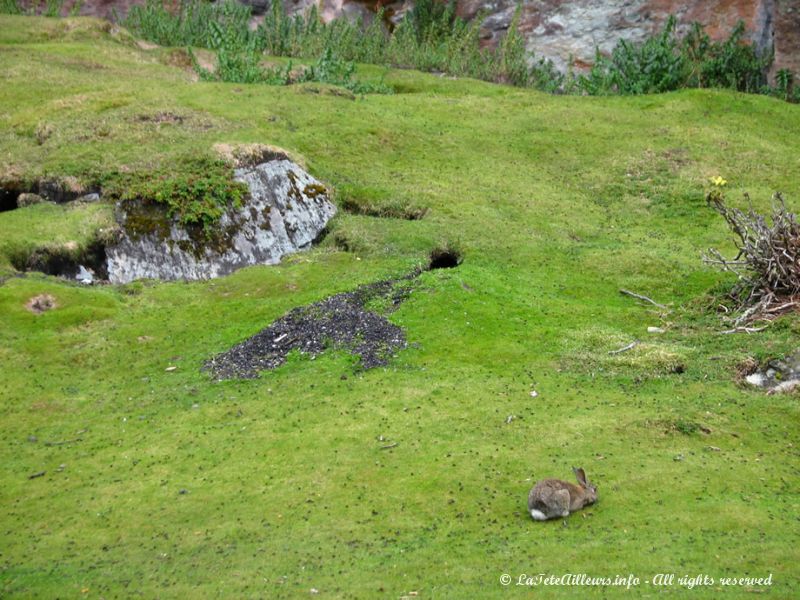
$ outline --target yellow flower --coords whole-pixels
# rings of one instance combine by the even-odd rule
[[[726,185],[727,181],[723,178],[721,176],[718,176],[711,178],[711,183],[714,185],[718,187],[722,187]]]

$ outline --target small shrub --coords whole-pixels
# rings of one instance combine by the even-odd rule
[[[750,93],[757,93],[766,82],[766,72],[773,59],[771,53],[760,57],[753,45],[744,41],[745,27],[743,22],[739,21],[727,39],[721,42],[712,42],[701,25],[695,23],[682,43],[681,49],[684,62],[689,72],[685,87],[716,87],[727,88]]]
[[[694,23],[684,39],[679,39],[676,32],[677,20],[671,15],[661,33],[637,45],[621,39],[608,58],[597,52],[596,62],[589,74],[578,78],[578,88],[590,95],[620,94],[624,95],[656,93],[695,87],[722,87],[752,93],[760,92],[766,82],[765,73],[772,61],[772,54],[760,56],[754,46],[744,41],[745,30],[743,22],[739,22],[726,40],[719,42],[712,41],[700,23]]]
[[[793,73],[787,69],[779,69],[776,74],[776,85],[772,87],[767,86],[761,90],[762,92],[777,98],[790,102],[796,103],[800,102],[800,88],[796,87]]]
[[[0,0],[0,14],[4,14],[19,15],[23,14],[23,10],[18,0]]]
[[[59,17],[64,4],[64,0],[46,0],[44,10],[42,14],[43,16],[52,18]]]
[[[214,24],[226,31],[232,31],[243,37],[249,36],[248,24],[251,14],[250,7],[232,0],[225,0],[216,3],[188,0],[181,2],[177,11],[171,11],[168,4],[159,0],[148,0],[145,4],[132,7],[123,23],[131,32],[143,38],[163,46],[191,46],[213,48]]]
[[[378,93],[384,94],[393,92],[392,88],[384,84],[382,80],[376,83],[364,82],[353,79],[356,69],[354,63],[344,61],[337,57],[330,48],[327,48],[317,62],[303,71],[297,82],[314,82],[340,86],[345,88],[357,94]]]
[[[603,95],[612,94],[633,95],[665,92],[680,88],[685,78],[685,64],[679,49],[679,43],[675,34],[677,22],[674,16],[670,16],[664,29],[660,35],[652,37],[639,46],[625,40],[620,40],[613,50],[611,57],[605,57],[597,50],[595,63],[588,75],[579,77],[579,86],[585,92],[591,95]]]

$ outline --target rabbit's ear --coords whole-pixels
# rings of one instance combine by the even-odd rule
[[[577,480],[582,486],[587,487],[586,477],[583,468],[576,468],[572,467]]]

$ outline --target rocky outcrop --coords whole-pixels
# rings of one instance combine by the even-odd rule
[[[760,48],[774,47],[775,56],[773,72],[785,67],[800,75],[800,0],[607,0],[603,2],[592,0],[523,0],[520,29],[526,39],[527,47],[539,57],[550,59],[562,69],[570,65],[580,69],[593,63],[596,46],[603,52],[609,52],[620,38],[637,42],[659,31],[670,14],[679,18],[680,27],[686,28],[694,21],[702,22],[713,39],[725,38],[739,20],[744,21],[751,40]],[[288,14],[303,13],[315,3],[325,21],[340,17],[369,19],[379,5],[385,9],[388,23],[397,23],[413,4],[413,0],[282,0]],[[506,33],[517,4],[516,0],[456,0],[458,14],[465,19],[483,18],[481,28],[483,43],[490,46],[496,45]],[[115,12],[123,17],[133,4],[143,4],[145,0],[87,0],[81,4],[80,14],[111,18]],[[269,5],[268,0],[241,0],[251,6],[255,15],[263,14]],[[67,0],[62,10],[66,13],[77,0]]]
[[[249,195],[239,208],[231,207],[223,215],[210,234],[204,230],[188,228],[173,220],[167,220],[162,207],[138,203],[118,206],[117,218],[121,226],[120,240],[106,249],[108,278],[111,283],[126,283],[137,279],[186,280],[214,278],[250,265],[278,263],[283,256],[309,247],[320,235],[336,209],[330,201],[327,188],[286,157],[278,156],[272,160],[251,166],[244,166],[234,171],[236,180],[247,185]]]
[[[777,20],[785,24],[787,17],[800,11],[800,0],[609,0],[602,2],[587,0],[527,0],[522,6],[520,29],[526,40],[528,49],[540,57],[550,59],[562,70],[571,64],[577,68],[586,67],[593,62],[596,47],[608,54],[620,39],[640,42],[662,29],[668,17],[675,14],[679,23],[679,31],[684,31],[695,21],[703,23],[712,39],[726,38],[739,20],[744,21],[750,40],[760,49],[767,50],[774,44],[776,52],[776,69],[798,59],[796,51],[784,52],[788,48],[797,44],[800,30],[782,25],[778,36],[775,27]],[[458,5],[460,15],[470,20],[484,11],[490,11],[482,25],[482,36],[486,44],[495,46],[506,32],[516,7],[514,0],[461,0]]]

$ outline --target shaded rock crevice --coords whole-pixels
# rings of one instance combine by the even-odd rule
[[[91,283],[108,278],[106,259],[106,246],[104,240],[94,239],[83,248],[74,243],[38,247],[29,252],[15,255],[11,257],[12,266],[19,271],[23,272],[34,271],[54,276]]]

